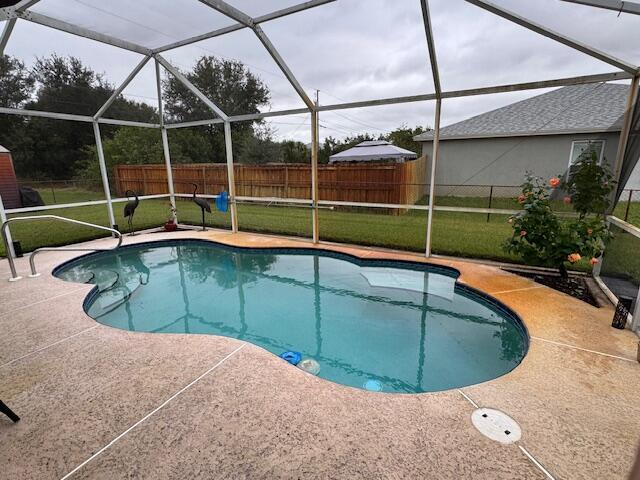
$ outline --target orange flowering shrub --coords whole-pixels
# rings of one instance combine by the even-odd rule
[[[572,178],[568,181],[555,177],[546,182],[541,177],[534,177],[528,174],[522,186],[522,193],[517,200],[522,205],[523,211],[509,218],[514,234],[504,244],[505,251],[521,256],[527,264],[541,265],[557,268],[563,277],[569,276],[565,263],[575,264],[583,258],[589,258],[592,266],[598,263],[597,257],[602,254],[606,241],[611,237],[602,212],[607,208],[612,188],[611,176],[599,165],[594,166],[592,158],[585,158],[577,162],[572,172]],[[559,218],[552,208],[550,199],[551,191],[557,187],[568,193],[564,198],[564,204],[571,204],[577,214],[577,218],[571,219]]]

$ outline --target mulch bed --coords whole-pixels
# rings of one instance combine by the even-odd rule
[[[566,280],[556,274],[550,273],[523,271],[505,268],[506,271],[528,278],[536,282],[564,293],[597,307],[600,307],[599,303],[592,293],[587,283],[587,276],[571,275]]]

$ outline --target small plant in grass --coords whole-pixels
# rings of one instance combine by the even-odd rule
[[[595,153],[588,150],[578,160],[565,177],[554,177],[547,182],[528,173],[522,186],[522,193],[517,200],[523,207],[523,211],[509,218],[513,231],[511,238],[507,240],[503,246],[507,252],[521,256],[527,264],[540,265],[557,268],[563,278],[568,278],[567,263],[573,264],[588,258],[592,266],[596,264],[604,249],[605,243],[610,239],[610,233],[605,221],[605,213],[610,204],[610,196],[615,184],[609,171],[598,163]],[[572,205],[578,217],[562,219],[552,210],[551,203],[552,192],[556,189],[565,192],[564,203]]]
[[[603,218],[610,205],[611,196],[616,183],[608,169],[599,164],[597,154],[589,150],[584,152],[570,170],[569,174],[564,176],[559,186],[567,195],[570,200],[574,210],[579,214],[580,218],[584,218],[589,215],[595,215]]]

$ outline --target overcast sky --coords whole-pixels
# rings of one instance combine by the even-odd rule
[[[333,3],[261,25],[311,97],[318,91],[321,104],[434,92],[419,0],[338,0]],[[442,87],[449,90],[608,72],[615,68],[520,27],[461,0],[430,0]],[[33,10],[150,47],[155,47],[235,23],[195,0],[109,0],[41,0]],[[640,17],[553,0],[493,0],[498,4],[634,64],[640,64]],[[115,84],[119,84],[140,60],[140,55],[19,20],[5,52],[32,64],[36,57],[52,54],[75,55]],[[272,94],[270,110],[303,107],[301,101],[254,35],[247,29],[167,52],[164,56],[184,71],[190,68],[204,54],[241,60],[268,85]],[[321,113],[321,138],[328,136],[340,137],[364,132],[379,133],[403,125],[433,125],[433,101],[400,105]],[[542,92],[536,91],[448,100],[443,103],[443,125],[449,124]],[[308,115],[278,117],[270,122],[277,136],[308,142],[310,137]],[[133,99],[154,103],[155,89],[151,61],[124,93]],[[229,0],[232,5],[254,16],[295,4],[302,0]]]

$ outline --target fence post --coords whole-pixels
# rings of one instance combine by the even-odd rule
[[[492,184],[490,187],[489,201],[488,203],[488,207],[490,210],[492,206],[493,188],[494,188]],[[487,223],[489,223],[490,219],[490,213],[487,213]]]
[[[142,168],[141,170],[142,176],[142,185],[143,195],[147,195],[148,193],[147,176],[147,172],[146,168]]]
[[[50,181],[50,185],[52,194],[53,203],[55,204],[57,203],[56,200],[55,194],[54,181]]]
[[[628,221],[628,217],[630,209],[630,205],[631,203],[634,190],[630,189],[629,192],[628,200],[625,212],[624,219],[625,222]]]

